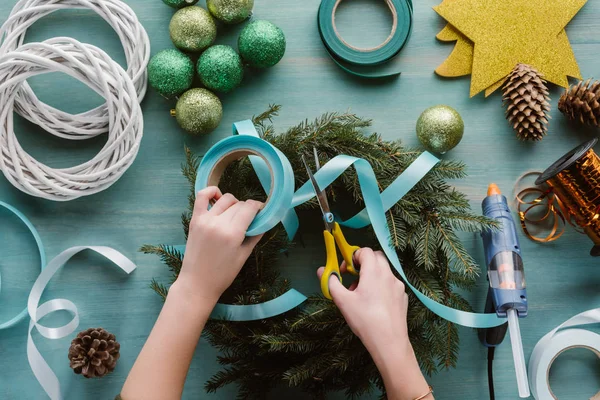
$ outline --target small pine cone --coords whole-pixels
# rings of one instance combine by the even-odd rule
[[[70,366],[76,374],[82,374],[85,378],[101,377],[113,371],[120,356],[120,345],[116,340],[114,335],[101,328],[91,328],[79,333],[76,338],[72,340],[68,355],[70,362]]]
[[[591,78],[586,81],[581,81],[576,85],[571,85],[564,93],[559,100],[558,107],[561,112],[566,115],[569,119],[578,121],[584,124],[596,126],[600,126],[600,82],[595,80],[592,84]]]
[[[524,140],[531,140],[540,141],[547,133],[547,127],[550,117],[549,91],[546,85],[546,81],[542,79],[542,75],[534,68],[525,64],[518,64],[512,71],[506,84],[503,89],[503,103],[506,108],[506,118],[516,132],[519,139]]]

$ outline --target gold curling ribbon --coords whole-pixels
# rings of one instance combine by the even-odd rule
[[[587,235],[595,245],[591,252],[592,256],[600,256],[600,159],[592,148],[596,143],[597,138],[574,149],[561,158],[544,172],[530,172],[523,175],[518,179],[515,186],[517,205],[521,225],[526,236],[532,240],[539,242],[551,242],[557,240],[564,232],[567,224],[574,226],[577,230]],[[542,237],[532,235],[527,224],[539,224],[546,223],[552,218],[553,220],[549,235]],[[535,186],[518,191],[517,187],[523,179],[533,175],[538,176]],[[543,211],[540,216],[531,217],[531,210]],[[533,194],[539,194],[533,201],[524,200]]]

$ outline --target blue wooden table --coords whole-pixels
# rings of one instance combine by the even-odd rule
[[[0,176],[0,199],[23,209],[40,231],[49,258],[74,245],[107,245],[118,249],[140,266],[130,277],[110,266],[106,261],[88,254],[78,257],[54,277],[44,298],[66,297],[78,304],[82,329],[100,325],[115,333],[122,345],[122,357],[114,373],[101,380],[85,380],[69,371],[67,354],[70,338],[52,341],[33,335],[42,353],[58,375],[68,399],[109,399],[118,393],[160,310],[161,300],[147,287],[152,277],[168,280],[168,273],[156,257],[143,255],[137,251],[142,244],[177,243],[184,241],[179,216],[186,206],[188,187],[180,172],[184,144],[201,154],[212,144],[230,134],[231,123],[261,112],[272,102],[285,106],[276,123],[280,130],[327,111],[352,111],[374,120],[374,129],[386,139],[401,139],[408,145],[418,145],[414,130],[416,119],[425,108],[442,102],[451,105],[462,114],[466,127],[463,143],[444,157],[465,160],[470,177],[455,183],[458,189],[468,194],[477,210],[490,180],[508,192],[523,171],[543,169],[572,147],[593,136],[596,132],[569,124],[555,108],[561,90],[552,88],[553,117],[548,137],[538,144],[519,143],[503,117],[500,96],[468,98],[469,79],[443,80],[432,72],[453,48],[436,41],[434,37],[445,23],[431,10],[437,0],[416,1],[413,36],[398,60],[403,72],[401,78],[383,83],[357,80],[342,72],[329,58],[319,38],[315,22],[319,0],[256,0],[255,16],[275,23],[284,29],[289,45],[284,59],[277,67],[263,73],[247,75],[242,87],[223,97],[224,119],[218,130],[207,137],[193,138],[183,133],[169,114],[170,104],[151,90],[143,104],[146,128],[138,160],[119,182],[103,193],[67,203],[55,203],[27,197]],[[521,324],[526,358],[542,335],[573,315],[600,305],[598,260],[588,257],[591,241],[571,231],[562,240],[548,246],[522,240],[531,314]],[[0,270],[3,275],[0,320],[5,320],[23,308],[39,267],[33,241],[17,219],[0,210]],[[429,378],[439,399],[487,399],[485,351],[473,330],[461,329],[461,349],[457,368]],[[27,323],[0,332],[0,400],[46,398],[28,366],[26,352]],[[69,11],[57,13],[35,24],[27,36],[29,42],[56,36],[70,36],[102,47],[122,64],[125,60],[117,37],[103,20],[86,11]],[[17,127],[19,139],[27,151],[53,167],[66,167],[88,160],[104,145],[104,137],[84,142],[62,141],[19,119]],[[551,382],[559,399],[589,399],[600,387],[599,360],[590,352],[574,350],[560,357],[551,372]],[[343,36],[356,45],[375,45],[386,39],[392,21],[383,2],[357,0],[342,3],[337,22]],[[567,28],[584,77],[598,75],[600,47],[600,2],[591,0]],[[102,101],[80,83],[57,74],[33,78],[31,84],[42,99],[68,112],[83,112]],[[128,0],[150,35],[154,53],[171,46],[167,27],[173,11],[159,0]],[[217,369],[214,350],[202,340],[189,373],[184,398],[234,398],[236,391],[233,386],[211,396],[204,394],[203,384]],[[314,239],[315,252],[298,251],[284,272],[304,292],[319,291],[313,271],[323,260],[320,240]],[[510,348],[507,342],[496,351],[495,374],[498,400],[518,398]],[[476,309],[482,309],[487,285],[484,276],[469,297]],[[470,253],[482,260],[481,243],[475,235],[463,236]],[[233,27],[219,34],[218,42],[234,44],[240,27]],[[272,398],[305,398],[301,394],[282,388]],[[0,1],[0,20],[7,18],[14,0]],[[63,315],[46,322],[54,326],[69,319]]]

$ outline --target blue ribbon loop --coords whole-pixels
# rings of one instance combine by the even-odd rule
[[[0,208],[4,208],[6,209],[18,217],[27,227],[31,233],[34,238],[37,245],[41,264],[41,270],[45,269],[46,263],[46,257],[41,238],[37,230],[25,215],[15,208],[8,204],[0,201]],[[28,312],[26,308],[16,316],[9,320],[0,324],[0,330],[10,328],[14,326],[20,322],[28,316]],[[1,288],[1,278],[0,280],[0,290]]]
[[[345,155],[336,156],[314,174],[320,188],[327,188],[347,169],[353,166],[356,171],[366,208],[350,219],[339,223],[352,228],[361,228],[371,224],[382,248],[392,265],[419,299],[433,312],[452,323],[475,328],[487,328],[500,325],[505,322],[494,314],[471,313],[451,308],[433,300],[422,293],[408,281],[391,241],[391,234],[384,214],[407,193],[440,161],[428,152],[424,152],[381,194],[376,177],[370,164],[366,160]],[[219,180],[214,176],[216,167],[223,163],[228,162],[232,153],[250,155],[251,162],[266,193],[270,194],[267,203],[249,227],[247,235],[252,236],[266,232],[282,221],[290,239],[294,237],[300,223],[294,211],[295,207],[315,197],[314,189],[308,181],[294,193],[294,177],[292,168],[287,157],[267,141],[260,139],[252,122],[248,120],[234,124],[234,136],[224,139],[213,146],[203,158],[199,167],[195,188],[196,192]],[[271,317],[293,309],[302,303],[307,297],[292,289],[283,295],[268,302],[254,305],[234,305],[218,304],[211,317],[236,321],[247,321]]]

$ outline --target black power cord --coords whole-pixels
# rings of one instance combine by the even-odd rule
[[[489,347],[488,350],[488,384],[489,390],[490,400],[495,400],[495,395],[493,377],[493,363],[495,351],[495,347]]]

